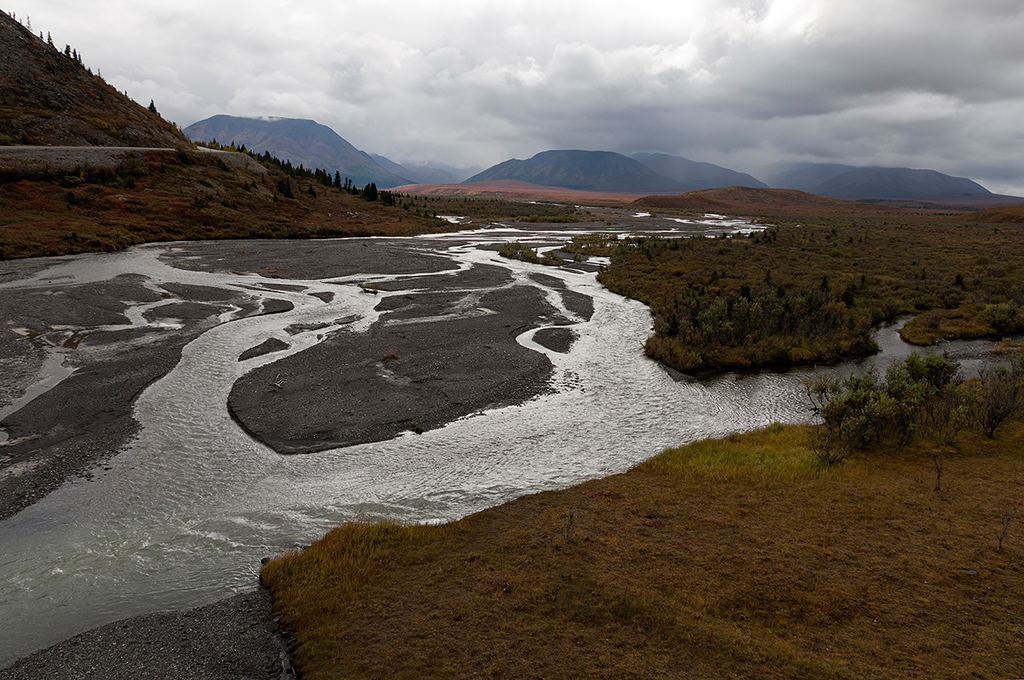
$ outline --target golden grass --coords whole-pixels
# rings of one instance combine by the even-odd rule
[[[966,437],[958,453],[920,443],[898,455],[885,452],[857,455],[837,468],[819,468],[804,444],[806,429],[781,426],[670,450],[628,472],[561,491],[532,495],[443,526],[347,525],[305,551],[275,559],[262,572],[278,611],[297,637],[295,661],[308,678],[600,677],[605,678],[858,678],[1017,678],[1024,667],[1024,529],[1012,522],[1001,553],[995,548],[1003,516],[1024,509],[1024,425],[1013,423],[995,440]],[[942,489],[935,492],[935,452],[943,466]]]

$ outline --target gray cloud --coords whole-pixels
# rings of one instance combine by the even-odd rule
[[[664,151],[750,171],[777,160],[814,160],[925,167],[974,178],[993,190],[1024,195],[1024,164],[1019,163],[1024,115],[1024,11],[1018,0],[863,0],[843,3],[826,0],[693,0],[686,2],[587,3],[562,0],[391,2],[309,0],[294,7],[260,0],[209,3],[187,0],[172,5],[150,1],[26,0],[12,10],[31,17],[36,30],[51,31],[57,44],[72,43],[110,82],[143,103],[155,98],[162,113],[184,126],[215,113],[309,117],[329,125],[359,147],[403,161],[443,161],[458,165],[486,165],[552,148]]]

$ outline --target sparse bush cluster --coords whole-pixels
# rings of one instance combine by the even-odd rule
[[[807,394],[815,414],[822,420],[811,436],[811,447],[820,461],[827,464],[840,463],[851,451],[877,448],[902,449],[918,438],[926,437],[948,446],[955,446],[959,435],[965,430],[974,429],[993,439],[998,428],[1009,419],[1019,415],[1024,407],[1024,358],[1016,357],[1009,364],[986,368],[977,379],[966,381],[959,378],[959,364],[946,354],[934,354],[923,357],[914,354],[888,368],[883,379],[875,369],[843,378],[823,376],[807,383]]]
[[[550,251],[541,256],[537,254],[537,251],[522,243],[513,241],[502,245],[499,249],[499,254],[504,257],[532,263],[553,266],[564,264],[562,258]]]
[[[380,201],[383,206],[396,206],[395,194],[388,191],[379,191],[375,183],[370,182],[360,190],[349,177],[343,178],[337,170],[332,177],[330,172],[321,168],[309,169],[302,164],[295,166],[288,160],[282,160],[272,155],[269,151],[259,154],[246,148],[245,144],[237,145],[233,142],[227,145],[219,144],[215,138],[208,142],[196,142],[197,145],[216,150],[222,150],[246,154],[270,170],[280,172],[283,176],[277,183],[278,192],[286,198],[294,198],[294,192],[291,185],[290,179],[305,180],[310,182],[307,191],[312,197],[317,196],[313,188],[314,183],[330,188],[342,190],[352,195],[358,195],[368,201]]]
[[[610,290],[648,303],[655,318],[655,334],[645,343],[648,355],[682,371],[709,370],[830,362],[866,354],[876,349],[871,337],[873,325],[908,315],[917,315],[899,331],[905,341],[925,346],[943,338],[1000,338],[1024,331],[1024,270],[1011,261],[1020,251],[1019,236],[972,227],[929,224],[927,230],[883,223],[870,228],[854,225],[834,227],[829,231],[810,226],[771,228],[759,233],[709,238],[666,239],[649,237],[612,240],[602,237],[574,240],[568,251],[611,256],[611,266],[598,277]],[[977,251],[1005,251],[1007,263],[995,263]]]
[[[614,249],[619,243],[619,235],[612,233],[593,233],[574,236],[569,243],[563,246],[563,250],[570,253],[588,256],[609,257]]]

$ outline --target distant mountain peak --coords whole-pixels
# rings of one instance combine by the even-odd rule
[[[467,179],[464,183],[487,182],[498,180],[515,180],[545,186],[561,187],[586,191],[629,193],[659,193],[680,191],[680,183],[659,174],[640,162],[615,152],[570,149],[543,151],[526,160],[509,159]]]
[[[661,153],[637,153],[632,156],[656,172],[679,182],[685,191],[736,186],[759,188],[766,188],[769,186],[746,173],[742,173],[710,163],[693,161],[682,157]]]
[[[373,182],[380,188],[388,188],[408,183],[408,181],[383,167],[367,154],[359,150],[329,127],[310,119],[302,119],[264,116],[258,117],[241,117],[219,114],[188,126],[184,131],[189,138],[199,141],[211,141],[215,139],[222,144],[244,145],[255,152],[267,152],[294,165],[323,169],[332,174],[337,172],[360,186]]]
[[[778,188],[795,189],[833,198],[854,199],[933,199],[948,196],[968,196],[987,197],[992,193],[979,184],[967,178],[955,177],[927,169],[879,167],[862,167],[839,164],[797,163],[784,163],[777,165],[769,178],[772,186]]]

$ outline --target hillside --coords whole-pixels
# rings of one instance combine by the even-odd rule
[[[120,93],[84,65],[76,50],[59,48],[32,33],[5,13],[0,11],[0,112],[0,145],[115,146],[171,148],[188,143],[174,125]]]
[[[893,208],[858,203],[815,195],[807,192],[787,189],[736,187],[693,191],[676,196],[645,196],[634,201],[632,205],[639,207],[684,210],[696,210],[737,214],[806,215],[824,216],[831,215],[849,215],[866,214],[875,215],[897,210]]]
[[[246,154],[192,150],[192,143],[170,123],[113,89],[83,65],[76,50],[60,51],[0,11],[0,201],[0,259],[114,250],[145,242],[190,239],[247,238],[297,238],[426,233],[450,228],[446,222],[375,200],[367,200],[330,185],[326,177],[261,158],[267,167]],[[354,152],[365,165],[384,170],[359,151]]]
[[[617,153],[600,151],[558,150],[542,152],[527,160],[512,159],[494,166],[465,180],[466,184],[504,180],[515,180],[543,186],[550,186],[587,191],[621,193],[650,193],[677,192],[684,189],[679,182],[658,174],[640,162]]]
[[[767,185],[748,174],[739,172],[706,162],[696,162],[682,157],[659,153],[636,153],[631,157],[646,165],[659,174],[675,180],[683,185],[687,191],[703,189],[737,186],[767,188]]]
[[[769,176],[769,184],[776,188],[793,189],[835,198],[856,199],[874,198],[879,199],[930,200],[938,202],[990,200],[994,195],[978,183],[966,178],[954,177],[932,170],[922,169],[875,167],[859,167],[837,164],[799,164],[780,164]]]
[[[85,169],[20,165],[20,179],[12,182],[14,170],[0,167],[0,259],[117,250],[139,243],[157,241],[244,238],[303,238],[416,234],[449,230],[449,223],[350,194],[340,189],[326,187],[308,174],[286,175],[276,168],[266,169],[244,154],[180,149],[118,152],[106,166],[92,166]]]
[[[380,188],[389,188],[410,182],[383,167],[367,154],[357,149],[333,130],[312,120],[279,118],[251,118],[217,115],[188,126],[183,132],[191,139],[197,141],[216,141],[223,145],[234,144],[260,153],[267,152],[276,157],[307,168],[320,168],[349,178],[360,187],[372,182]]]
[[[966,221],[978,223],[1011,224],[1024,224],[1024,205],[1020,206],[1015,206],[992,208],[962,215],[961,218]]]

